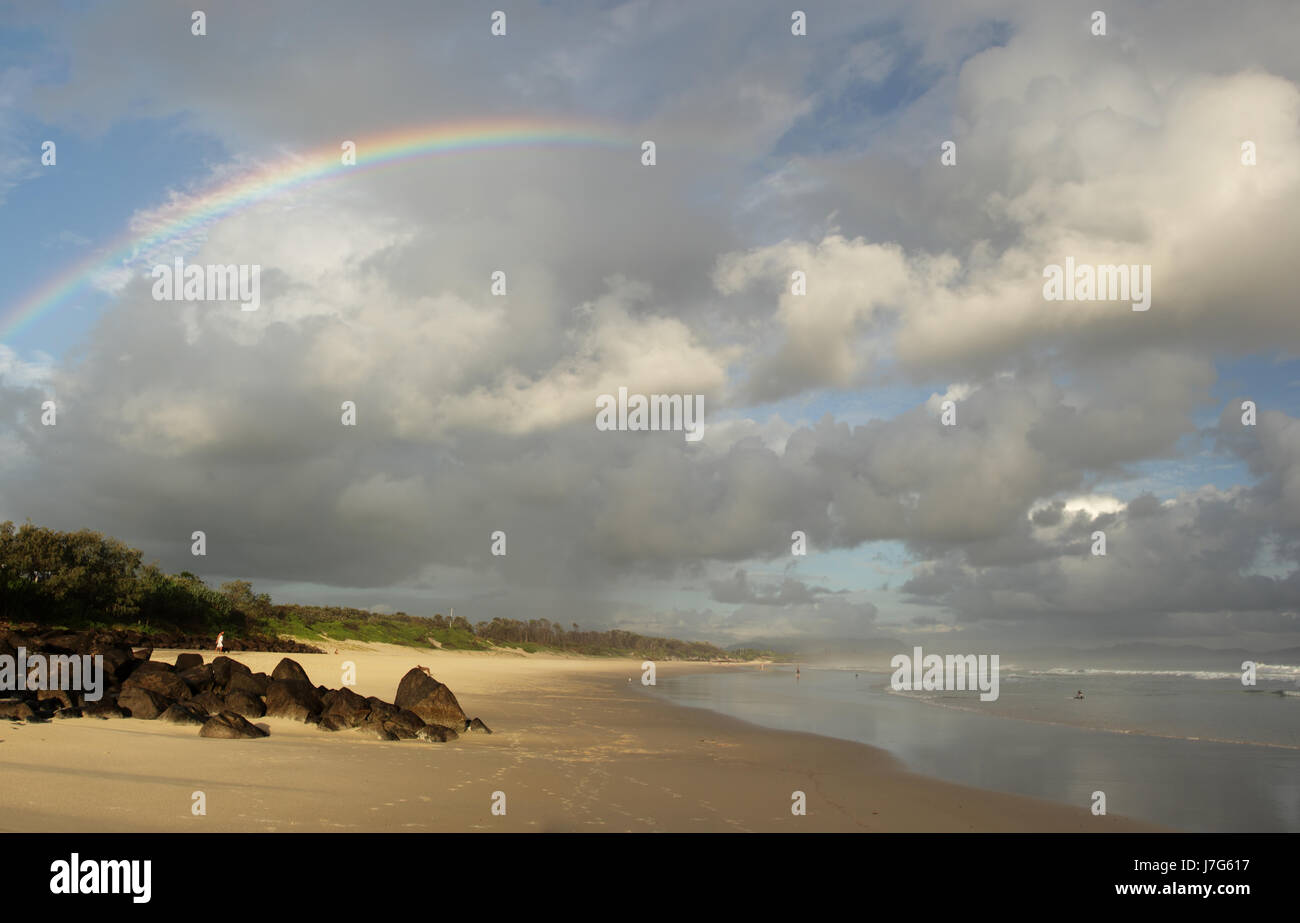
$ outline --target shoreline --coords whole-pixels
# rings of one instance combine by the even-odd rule
[[[295,655],[316,683],[335,686],[344,660],[356,665],[358,694],[390,697],[401,675],[419,662],[450,687],[468,715],[481,717],[494,732],[440,744],[375,741],[281,719],[262,719],[272,736],[254,741],[199,740],[194,728],[128,719],[76,719],[0,728],[0,769],[8,783],[0,793],[0,828],[7,832],[572,831],[973,831],[1110,832],[1163,830],[1155,825],[1042,800],[964,786],[916,774],[884,749],[807,732],[776,730],[646,693],[640,686],[640,661],[415,649],[350,642],[330,646],[339,654]],[[753,665],[662,661],[658,674],[743,669]],[[241,653],[234,656],[255,670],[271,670],[281,654]],[[805,792],[807,815],[791,814],[792,794]],[[204,792],[206,816],[192,814],[194,792]],[[496,792],[505,794],[506,815],[491,812]],[[172,659],[176,652],[158,650],[154,659]]]

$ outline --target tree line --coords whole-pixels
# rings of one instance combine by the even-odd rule
[[[462,616],[423,618],[402,612],[382,614],[348,607],[275,604],[267,594],[257,594],[249,582],[235,579],[214,590],[192,573],[166,574],[156,565],[143,563],[141,551],[90,529],[67,532],[8,521],[0,523],[0,621],[39,623],[73,628],[92,625],[125,626],[162,631],[263,634],[298,634],[304,629],[314,635],[462,647],[512,646],[588,654],[614,654],[654,659],[719,660],[752,659],[765,653],[756,651],[728,652],[708,642],[647,636],[620,629],[593,631],[544,619],[522,620],[499,618],[472,624]]]

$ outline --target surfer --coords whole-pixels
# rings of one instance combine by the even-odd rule
[[[1074,699],[1079,700],[1084,699],[1084,695],[1081,690],[1077,690]]]

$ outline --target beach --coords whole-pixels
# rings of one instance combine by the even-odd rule
[[[914,774],[883,749],[814,734],[766,729],[707,710],[676,705],[641,689],[640,661],[422,650],[389,645],[341,643],[328,654],[293,655],[316,683],[337,688],[346,662],[355,663],[357,693],[391,699],[403,674],[420,663],[454,692],[468,716],[482,718],[493,734],[470,733],[448,743],[375,741],[349,731],[331,733],[285,719],[258,719],[271,735],[259,740],[201,740],[195,727],[129,719],[73,719],[0,727],[0,830],[7,832],[622,832],[896,832],[1117,832],[1161,829],[1115,815],[1094,816],[1085,808],[968,787]],[[658,680],[694,672],[756,670],[754,666],[658,662]],[[270,672],[283,654],[239,653],[231,655],[254,670]],[[807,814],[791,812],[794,791],[805,793]],[[173,661],[177,651],[156,651],[152,659]],[[206,814],[191,811],[200,799]]]

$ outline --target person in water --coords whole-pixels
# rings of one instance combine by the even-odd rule
[[[1084,695],[1081,690],[1077,690],[1074,699],[1083,699]]]

